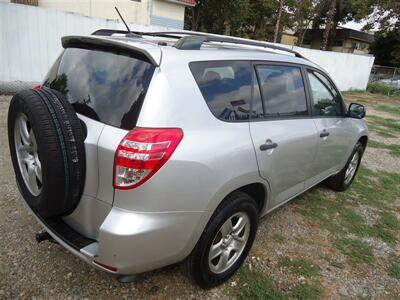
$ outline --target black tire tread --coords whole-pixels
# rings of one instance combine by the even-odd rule
[[[360,164],[364,150],[362,143],[358,142],[357,142],[353,149],[347,162],[343,169],[340,172],[333,176],[327,179],[324,183],[330,188],[335,191],[341,192],[346,190],[349,188],[357,174]],[[348,184],[345,184],[345,173],[349,163],[351,159],[356,151],[359,151],[360,155],[360,157],[356,171],[356,172],[351,180]]]
[[[71,213],[78,204],[83,190],[85,173],[84,131],[80,122],[72,107],[59,92],[46,88],[38,90],[25,90],[15,95],[11,100],[8,118],[8,130],[10,150],[17,181],[23,196],[33,210],[45,217],[64,215]],[[43,184],[41,193],[37,196],[32,195],[26,187],[21,175],[16,157],[14,141],[14,127],[15,119],[20,111],[26,115],[35,134],[42,164],[42,174]]]

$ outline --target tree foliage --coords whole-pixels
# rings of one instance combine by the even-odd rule
[[[332,41],[335,36],[338,25],[351,21],[359,21],[367,17],[370,21],[365,28],[366,30],[379,23],[379,30],[376,42],[372,48],[377,57],[377,61],[393,64],[399,64],[400,58],[400,44],[399,40],[400,24],[400,0],[228,0],[197,0],[197,6],[186,9],[185,25],[186,29],[251,38],[260,40],[273,41],[274,37],[279,41],[283,30],[290,29],[296,34],[298,45],[302,44],[306,29],[311,28],[324,29],[323,49],[330,49]]]
[[[400,0],[382,0],[374,2],[374,11],[370,17],[368,22],[364,29],[370,29],[378,26],[378,31],[375,35],[376,39],[371,46],[371,52],[375,57],[375,63],[377,64],[389,66],[400,67]]]

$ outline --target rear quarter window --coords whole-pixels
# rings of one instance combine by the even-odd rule
[[[129,130],[135,126],[149,85],[155,69],[153,65],[137,56],[90,49],[68,48],[62,54],[49,72],[45,80],[44,85],[61,92],[73,106],[76,112],[109,125]]]
[[[250,116],[251,84],[252,86],[251,65],[250,61],[211,61],[207,62],[193,62],[188,65],[205,100],[212,113],[219,119],[227,121],[235,121],[248,120]]]

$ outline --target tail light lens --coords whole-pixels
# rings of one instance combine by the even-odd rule
[[[183,137],[183,131],[178,128],[144,128],[136,127],[127,134],[120,143],[116,150],[114,162],[114,180],[113,184],[115,189],[129,189],[134,188],[142,184],[150,178],[166,163],[173,153]]]

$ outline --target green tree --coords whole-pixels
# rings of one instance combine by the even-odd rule
[[[371,45],[370,49],[371,53],[375,56],[375,63],[381,65],[387,66],[400,67],[400,33],[397,31],[392,31],[384,32],[386,31],[381,31],[376,34],[376,39]]]
[[[331,42],[336,34],[336,30],[339,23],[345,23],[353,20],[358,21],[364,18],[372,13],[374,8],[373,3],[379,0],[320,0],[317,4],[312,26],[314,28],[324,28],[323,39],[321,47],[324,50],[330,49]]]
[[[400,0],[374,0],[374,11],[370,17],[368,22],[364,29],[368,29],[375,28],[378,24],[378,31],[375,35],[376,39],[371,45],[370,51],[375,57],[375,63],[377,64],[389,66],[400,67]]]
[[[186,29],[203,31],[213,33],[231,35],[237,34],[244,25],[249,7],[250,0],[200,0],[195,7],[187,9],[186,14]]]

